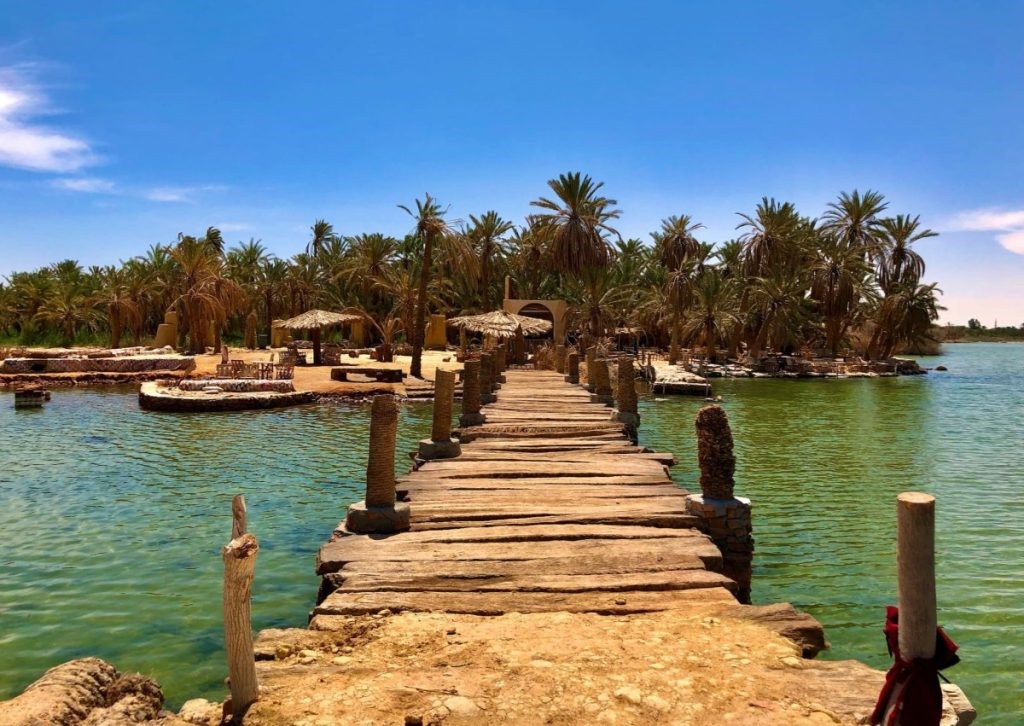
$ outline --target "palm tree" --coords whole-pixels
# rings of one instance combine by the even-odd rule
[[[58,327],[62,333],[62,344],[73,345],[81,327],[94,328],[96,321],[96,313],[94,301],[83,292],[81,284],[77,282],[68,282],[60,281],[43,303],[33,317],[35,322]]]
[[[332,225],[323,219],[317,219],[311,227],[311,238],[306,247],[306,253],[315,258],[319,255],[329,242],[337,238]]]
[[[111,266],[100,271],[99,287],[92,297],[91,303],[106,309],[111,337],[111,347],[116,348],[120,347],[122,333],[126,326],[137,330],[138,322],[142,317],[142,304],[136,297],[136,290],[132,289],[130,282],[131,275],[128,267],[115,268]]]
[[[268,346],[273,337],[273,322],[278,298],[287,292],[290,268],[288,262],[275,257],[268,257],[262,263],[259,269],[256,283],[257,293],[262,299],[266,317],[265,326]]]
[[[689,302],[692,276],[696,270],[695,261],[701,249],[700,243],[693,234],[695,230],[702,228],[702,224],[693,222],[690,216],[685,214],[680,216],[671,216],[663,220],[661,229],[651,235],[655,242],[660,261],[667,271],[666,281],[667,299],[672,311],[671,336],[669,351],[669,365],[676,365],[680,351],[681,322],[684,309]]]
[[[683,335],[685,339],[703,343],[705,350],[705,359],[710,362],[715,361],[717,344],[721,340],[726,340],[730,330],[740,322],[737,313],[738,299],[734,280],[726,278],[716,268],[707,268],[695,281],[693,287],[693,302],[683,326]]]
[[[930,333],[932,326],[939,316],[939,311],[944,309],[938,302],[936,293],[942,294],[935,283],[925,285],[914,283],[900,288],[883,298],[878,307],[875,319],[876,326],[868,348],[868,358],[890,358],[897,346],[902,344],[917,345],[925,341],[932,340]]]
[[[750,312],[760,320],[759,325],[749,352],[752,361],[757,361],[763,348],[767,344],[779,350],[806,324],[808,317],[805,307],[807,286],[803,275],[777,275],[767,278],[756,278],[751,291],[750,304]]]
[[[748,229],[739,238],[743,245],[743,254],[746,274],[750,276],[765,276],[771,274],[772,270],[794,256],[801,230],[801,218],[794,205],[790,202],[780,203],[764,196],[752,216],[742,213],[737,213],[743,220],[736,229]]]
[[[620,236],[608,223],[621,215],[614,207],[617,201],[599,195],[603,182],[596,183],[589,177],[577,172],[570,172],[548,181],[548,185],[556,196],[556,200],[541,197],[530,204],[546,211],[534,215],[535,227],[549,242],[554,266],[561,272],[577,275],[587,269],[602,268],[608,265],[611,254],[606,235]]]
[[[867,260],[876,258],[879,252],[879,216],[888,206],[882,194],[871,190],[867,191],[862,195],[856,189],[851,193],[842,192],[837,201],[830,203],[822,218],[824,231],[836,234],[840,239],[863,254]]]
[[[435,244],[449,247],[462,246],[466,252],[465,244],[445,219],[446,210],[441,208],[431,195],[425,194],[424,200],[415,200],[415,212],[405,205],[397,205],[415,220],[413,235],[421,246],[422,253],[414,323],[411,332],[413,348],[410,375],[417,378],[422,378],[422,350],[425,333],[426,313],[428,302],[428,290]]]
[[[903,285],[916,285],[925,272],[925,261],[911,246],[916,242],[930,237],[934,237],[939,234],[929,229],[919,229],[920,225],[919,216],[912,217],[900,214],[893,218],[886,218],[878,221],[881,252],[878,256],[876,276],[884,293],[888,293]]]
[[[505,241],[503,237],[514,228],[514,223],[503,219],[495,210],[491,210],[478,217],[470,215],[470,225],[466,232],[469,242],[477,251],[479,258],[480,280],[480,299],[482,308],[486,311],[491,310],[490,293],[490,273],[493,260],[504,252]]]
[[[816,302],[818,311],[823,321],[826,346],[834,357],[838,354],[839,347],[847,331],[854,322],[863,302],[872,298],[874,293],[869,270],[861,252],[833,234],[822,234],[816,256],[810,267],[810,296]]]
[[[200,353],[208,342],[213,343],[215,348],[219,347],[219,333],[228,318],[240,305],[242,296],[241,287],[225,275],[223,259],[205,237],[198,239],[180,234],[178,243],[170,250],[170,254],[179,267],[180,273],[176,289],[177,295],[170,306],[179,308],[184,331],[188,334],[190,353]],[[207,331],[212,324],[214,341],[207,341]]]

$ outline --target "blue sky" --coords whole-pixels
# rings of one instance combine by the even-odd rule
[[[519,221],[553,175],[578,168],[602,180],[623,211],[620,231],[644,239],[665,215],[687,213],[706,224],[704,239],[717,242],[735,235],[736,211],[749,211],[763,195],[794,201],[804,214],[817,215],[840,190],[875,188],[887,194],[893,212],[913,212],[942,235],[919,246],[928,263],[927,277],[945,290],[946,321],[1024,322],[1024,2],[486,3],[168,2],[0,2],[0,275],[72,256],[87,265],[115,262],[183,233],[219,225],[230,242],[256,237],[282,257],[300,250],[316,217],[327,217],[341,233],[409,231],[409,220],[396,206],[430,191],[462,219],[491,208]]]

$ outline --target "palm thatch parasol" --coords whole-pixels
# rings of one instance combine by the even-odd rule
[[[513,338],[516,334],[517,330],[521,330],[522,334],[529,335],[538,335],[549,332],[552,327],[552,323],[546,320],[509,313],[501,310],[481,314],[457,317],[447,320],[448,324],[467,330],[500,338]]]
[[[321,332],[322,328],[353,322],[363,318],[359,315],[333,312],[315,309],[275,324],[274,327],[292,330],[310,330],[312,339],[314,354],[314,365],[321,365],[322,361],[321,340]]]

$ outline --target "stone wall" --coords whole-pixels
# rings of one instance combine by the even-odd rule
[[[195,366],[195,361],[191,356],[169,355],[154,356],[109,357],[99,358],[75,357],[41,358],[8,358],[0,362],[0,373],[7,374],[57,373],[101,372],[106,373],[133,373],[155,371],[191,371]]]
[[[197,392],[211,386],[215,386],[226,392],[267,392],[286,393],[294,391],[293,381],[289,380],[228,379],[189,379],[180,381],[178,386],[180,390]]]
[[[686,499],[686,511],[699,519],[698,529],[708,535],[722,552],[724,565],[723,573],[738,583],[737,596],[741,602],[749,604],[751,591],[752,564],[754,545],[752,534],[751,507],[749,499],[738,497],[730,499],[712,499],[699,494],[691,494]]]

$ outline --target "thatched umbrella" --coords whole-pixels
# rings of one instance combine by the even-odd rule
[[[514,314],[501,310],[488,313],[450,318],[447,323],[459,328],[500,338],[514,338],[518,329],[526,335],[538,335],[549,332],[553,324],[547,320]]]
[[[312,339],[314,354],[314,365],[321,365],[322,361],[321,340],[321,332],[322,328],[353,322],[363,318],[359,315],[333,312],[315,309],[301,314],[295,317],[274,324],[274,327],[292,330],[310,330]]]

